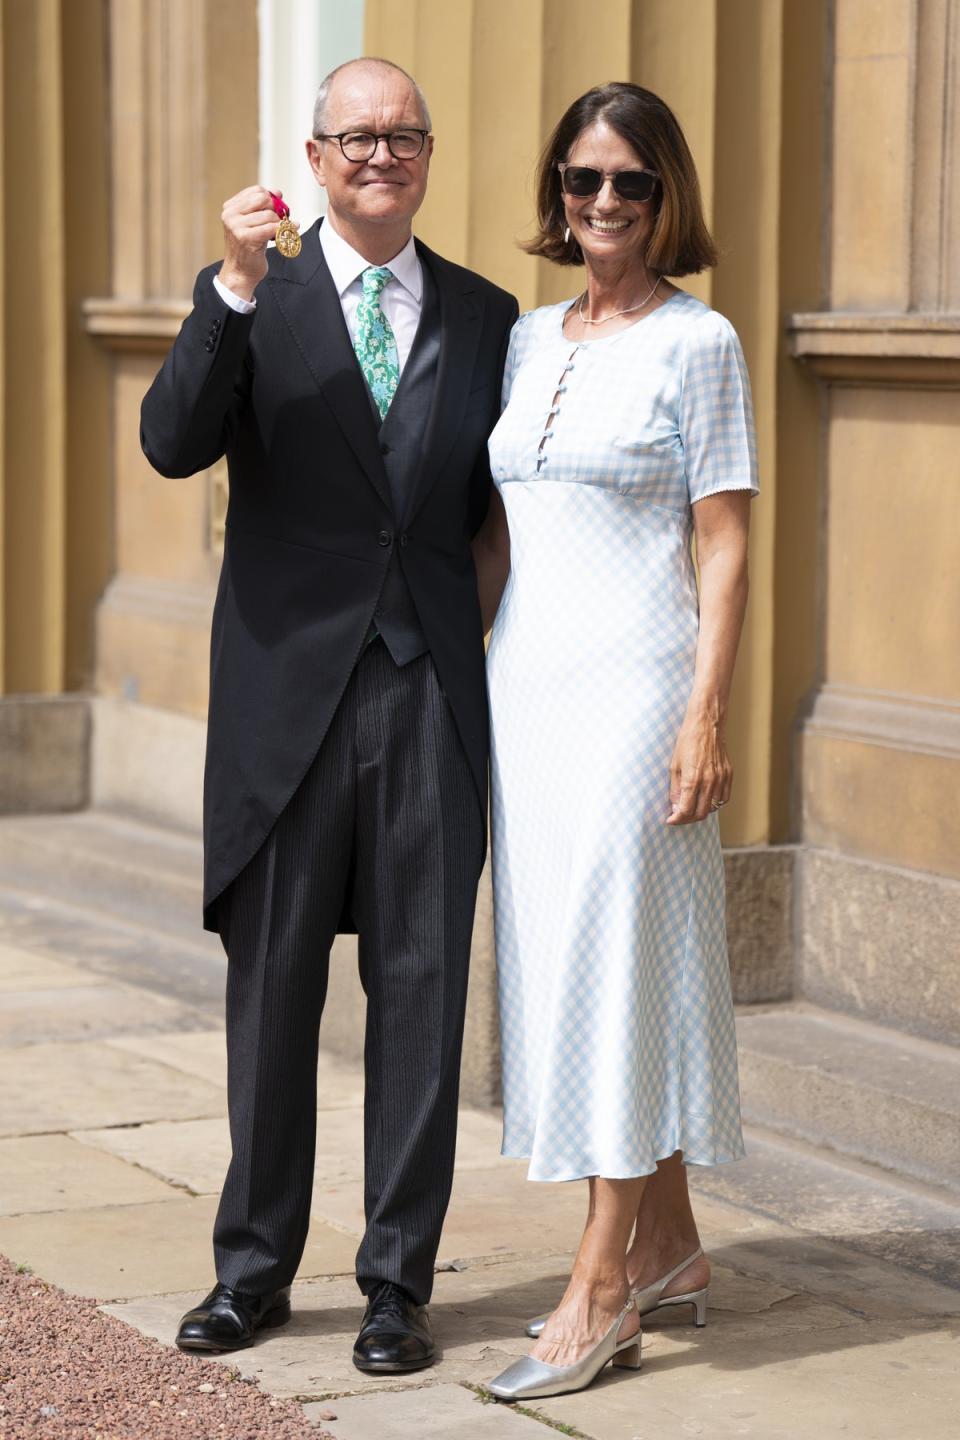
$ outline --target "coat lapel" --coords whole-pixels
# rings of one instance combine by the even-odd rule
[[[410,522],[436,482],[458,434],[465,407],[481,332],[481,300],[469,274],[447,263],[417,240],[417,250],[423,264],[429,266],[436,285],[440,310],[440,348],[434,399],[425,435],[422,463],[411,494],[407,517]]]
[[[294,261],[286,260],[269,274],[269,282],[273,296],[299,350],[332,413],[361,466],[383,503],[392,509],[389,485],[381,454],[370,398],[353,350],[339,298],[319,245],[319,222],[304,235],[301,253]]]

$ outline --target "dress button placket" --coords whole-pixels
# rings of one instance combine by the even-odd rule
[[[536,471],[539,475],[549,458],[545,452],[546,442],[554,435],[554,426],[560,411],[561,403],[560,397],[566,393],[568,388],[565,377],[575,368],[575,356],[579,347],[575,347],[563,368],[560,380],[556,387],[552,404],[546,418],[546,427],[542,432],[537,451]]]

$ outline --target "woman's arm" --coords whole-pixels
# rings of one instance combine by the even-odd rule
[[[496,487],[492,485],[488,511],[483,524],[471,543],[476,570],[484,633],[488,633],[493,624],[510,568],[510,547],[509,534],[504,506]]]
[[[700,625],[693,687],[671,763],[671,814],[665,823],[676,825],[702,820],[731,797],[733,771],[726,745],[725,728],[732,679],[748,593],[747,547],[749,524],[750,491],[730,490],[697,500],[692,509],[700,582]]]

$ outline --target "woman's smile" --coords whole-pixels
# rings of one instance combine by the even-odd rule
[[[622,233],[633,223],[632,219],[625,217],[603,218],[597,216],[585,215],[581,217],[588,228],[596,234],[606,236],[616,235]]]

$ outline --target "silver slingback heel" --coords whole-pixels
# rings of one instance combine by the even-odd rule
[[[663,1298],[663,1290],[695,1260],[703,1254],[702,1246],[662,1278],[643,1288],[630,1292],[641,1317],[660,1308],[688,1304],[694,1309],[694,1323],[697,1328],[703,1328],[707,1322],[707,1304],[709,1285],[696,1291]],[[526,1325],[525,1332],[532,1340],[539,1337],[549,1316],[545,1314],[535,1318]]]
[[[610,1361],[614,1366],[636,1370],[641,1368],[641,1331],[623,1340],[617,1339],[624,1320],[636,1307],[632,1296],[599,1344],[572,1366],[564,1367],[550,1365],[528,1356],[520,1359],[484,1387],[499,1399],[512,1402],[580,1391],[588,1386]]]

